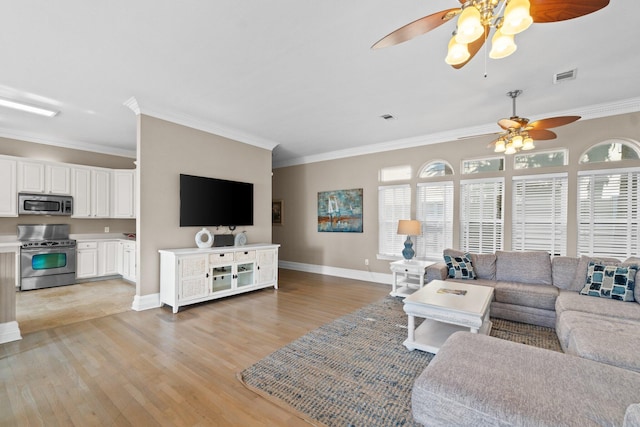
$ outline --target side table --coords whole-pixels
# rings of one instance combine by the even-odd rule
[[[393,274],[392,290],[390,295],[396,297],[406,297],[424,286],[424,278],[426,268],[435,263],[431,261],[411,260],[398,260],[390,263],[390,268]]]

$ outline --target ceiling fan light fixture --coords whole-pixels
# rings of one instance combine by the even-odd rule
[[[470,55],[467,44],[462,44],[457,42],[455,36],[453,36],[450,41],[448,47],[448,52],[446,57],[445,62],[450,65],[457,65],[463,63],[469,59]]]
[[[534,142],[532,138],[530,137],[528,137],[524,139],[522,148],[520,149],[525,150],[531,150],[535,148]]]
[[[530,14],[530,4],[529,0],[510,0],[505,8],[504,19],[502,27],[502,34],[515,35],[525,30],[533,23],[533,19]]]
[[[467,44],[477,40],[480,36],[484,34],[484,29],[480,12],[475,6],[471,5],[471,6],[466,7],[460,15],[457,22],[457,32],[455,36],[457,42],[461,44]]]
[[[517,46],[514,41],[514,36],[502,33],[501,29],[497,29],[494,34],[492,38],[492,47],[490,52],[489,57],[493,59],[501,59],[506,57],[512,54],[517,50]]]
[[[515,135],[511,140],[511,142],[514,148],[518,149],[522,147],[523,145],[523,137],[520,135]]]
[[[508,155],[516,153],[516,149],[515,148],[511,142],[510,142],[506,144],[506,148],[504,153]]]
[[[505,146],[505,141],[501,139],[497,141],[496,140],[494,152],[499,153],[505,152],[506,147]]]

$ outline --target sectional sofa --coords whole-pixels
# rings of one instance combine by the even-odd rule
[[[624,261],[608,258],[550,256],[547,252],[497,252],[493,254],[467,254],[453,250],[446,250],[442,261],[427,268],[426,282],[434,279],[458,281],[494,287],[490,316],[555,328],[564,354],[466,332],[456,333],[448,340],[414,384],[412,403],[414,418],[423,425],[523,425],[540,426],[575,425],[640,426],[640,286],[634,286],[640,278],[640,258],[631,258]]]

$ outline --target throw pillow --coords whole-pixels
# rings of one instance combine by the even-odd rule
[[[466,279],[475,279],[475,274],[474,272],[470,254],[466,253],[464,255],[458,256],[444,255],[444,260],[447,265],[449,278]]]
[[[589,263],[586,283],[580,293],[586,295],[626,301],[634,301],[634,297],[635,277],[638,270],[638,265],[631,265],[623,266],[599,264],[592,261]]]

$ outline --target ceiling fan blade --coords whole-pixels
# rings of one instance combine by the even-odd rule
[[[597,11],[605,7],[609,4],[609,0],[530,0],[530,14],[534,23],[543,23],[563,21],[583,16]]]
[[[519,122],[509,119],[504,118],[506,119],[501,119],[498,121],[498,125],[504,130],[517,129],[521,127],[521,125]]]
[[[553,128],[565,125],[579,120],[582,116],[562,116],[560,117],[556,117],[543,119],[530,123],[527,127],[527,129],[540,130]]]
[[[466,61],[460,64],[452,65],[453,68],[458,69],[462,68],[465,65],[471,60],[482,47],[488,37],[490,29],[490,25],[484,25],[485,32],[484,30],[484,35],[480,37],[472,43],[468,44],[468,48],[470,56]]]
[[[378,49],[399,44],[424,34],[434,29],[448,21],[457,15],[461,11],[460,7],[441,11],[424,17],[410,23],[398,29],[387,35],[372,45],[371,49]]]
[[[532,130],[528,131],[529,136],[533,139],[536,140],[549,140],[554,139],[558,136],[553,132],[545,129],[541,129],[539,130]]]

